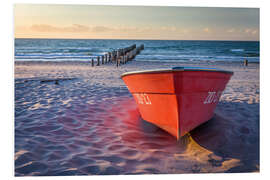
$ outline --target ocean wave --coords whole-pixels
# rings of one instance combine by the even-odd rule
[[[201,55],[203,56],[197,55],[137,55],[135,60],[152,61],[160,61],[164,62],[168,61],[172,62],[173,61],[179,62],[180,61],[242,61],[246,59],[250,61],[259,61],[259,57],[241,56],[209,56]],[[60,61],[64,59],[65,60],[83,60],[83,61],[87,59],[96,59],[97,56],[101,56],[103,54],[88,54],[90,55],[84,54],[75,54],[77,53],[67,54],[58,53],[56,54],[51,55],[37,54],[30,54],[32,55],[27,54],[19,55],[15,55],[15,60],[40,60],[38,61],[47,60],[54,60],[52,61],[58,60]]]
[[[80,59],[76,58],[68,58],[56,59],[58,58],[54,59],[46,59],[42,58],[44,59],[32,58],[26,58],[24,59],[15,59],[15,61],[36,61],[49,62],[60,61],[58,62],[65,61],[69,61],[84,62],[90,62],[91,59],[90,58],[86,59],[78,58]],[[96,62],[96,59],[93,60]]]
[[[242,61],[245,59],[247,59],[253,61],[259,61],[259,57],[241,56],[215,56],[197,55],[159,55],[140,55],[136,56],[136,59],[141,60],[150,60],[148,59],[155,60],[162,60],[160,61],[169,60],[167,61],[176,60],[174,61],[182,60],[195,61],[199,60],[204,61],[210,60],[213,61],[225,61],[223,60],[232,61]]]
[[[96,57],[97,56],[15,56],[15,59],[39,59],[39,60],[46,59],[54,59],[52,60],[61,59],[88,59]]]
[[[105,52],[82,52],[78,53],[74,52],[56,52],[44,53],[36,52],[32,53],[22,52],[16,52],[15,55],[15,57],[21,57],[19,58],[28,57],[41,57],[39,58],[46,57],[77,57],[85,57],[83,56],[91,57],[100,56],[105,54]]]
[[[244,52],[246,50],[242,49],[230,49],[230,51],[235,52]]]

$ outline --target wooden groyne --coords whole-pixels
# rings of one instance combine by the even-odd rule
[[[96,66],[100,66],[108,63],[115,64],[116,66],[117,67],[128,62],[133,60],[136,56],[137,55],[144,49],[144,45],[143,44],[137,47],[136,44],[134,44],[130,46],[125,48],[122,48],[108,52],[103,55],[99,56],[96,57]],[[91,64],[93,68],[95,66],[95,62],[93,57],[91,60]],[[100,61],[101,59],[101,63]]]

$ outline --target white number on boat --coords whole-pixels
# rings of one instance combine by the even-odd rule
[[[146,105],[151,104],[151,101],[148,95],[144,93],[140,94],[134,94],[136,98],[138,103],[141,104],[148,104]]]
[[[214,91],[210,91],[209,90],[208,95],[204,101],[203,103],[206,104],[214,103],[218,101],[222,93],[222,91],[218,91],[216,92]]]

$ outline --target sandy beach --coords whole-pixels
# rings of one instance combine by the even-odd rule
[[[250,63],[247,67],[239,62],[190,62],[186,63],[180,62],[154,62],[132,61],[117,68],[114,64],[108,64],[92,67],[90,62],[20,62],[16,61],[14,66],[15,74],[15,176],[50,175],[94,175],[117,174],[163,174],[194,173],[220,173],[259,172],[260,167],[259,160],[259,105],[260,101],[259,76],[259,63]],[[124,72],[139,70],[174,67],[176,66],[210,67],[233,71],[234,74],[222,95],[213,119],[195,129],[178,141],[166,132],[141,119],[136,104],[120,76]]]

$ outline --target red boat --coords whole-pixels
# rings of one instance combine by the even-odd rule
[[[141,115],[143,119],[154,124],[168,132],[178,139],[196,127],[212,118],[214,114],[214,111],[221,95],[233,73],[233,72],[215,69],[205,68],[183,67],[175,67],[171,69],[150,70],[129,72],[122,74],[122,78],[129,90],[132,94],[138,106]]]

